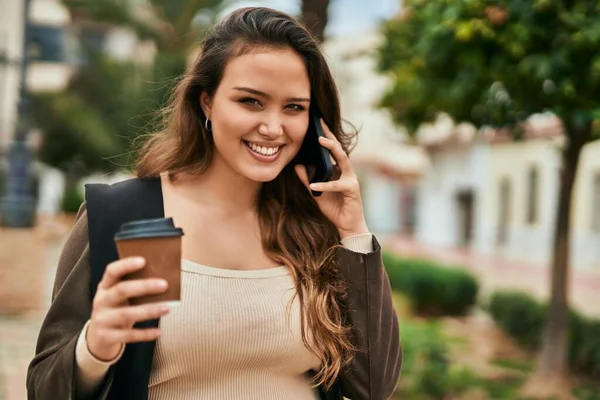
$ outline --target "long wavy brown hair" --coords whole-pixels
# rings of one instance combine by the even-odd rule
[[[332,75],[315,38],[296,20],[287,14],[267,8],[253,7],[238,9],[214,26],[203,41],[198,58],[187,70],[174,89],[168,107],[162,111],[163,125],[160,131],[151,135],[141,148],[136,168],[138,177],[155,177],[165,170],[173,176],[180,174],[202,174],[212,162],[214,147],[212,133],[205,129],[205,116],[200,106],[200,94],[205,91],[210,97],[215,93],[229,59],[249,52],[257,47],[270,48],[291,48],[305,60],[311,87],[311,101],[317,104],[325,121],[348,153],[355,133],[346,133],[342,130],[338,94]],[[259,199],[258,211],[263,247],[272,258],[290,267],[293,272],[302,312],[302,338],[306,346],[320,358],[322,367],[313,378],[313,384],[329,388],[340,372],[351,360],[355,349],[350,341],[351,330],[346,321],[343,299],[346,288],[340,276],[335,255],[340,239],[336,228],[321,212],[316,203],[289,164],[276,179],[263,185]]]

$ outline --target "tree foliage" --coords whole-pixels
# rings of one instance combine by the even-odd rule
[[[82,174],[86,171],[114,171],[127,165],[129,161],[128,154],[129,142],[143,129],[143,123],[138,116],[142,110],[142,83],[136,66],[131,63],[118,62],[102,54],[88,51],[86,64],[78,70],[65,91],[50,93],[33,94],[33,106],[37,126],[42,130],[43,139],[39,153],[41,161],[67,172],[78,163]]]
[[[202,20],[206,23],[212,21],[224,3],[224,0],[150,0],[144,14],[129,0],[63,0],[76,21],[87,20],[105,23],[105,30],[114,27],[124,27],[132,29],[140,39],[153,41],[157,50],[151,66],[139,65],[136,60],[120,61],[89,46],[84,42],[80,43],[83,62],[64,92],[34,94],[34,113],[36,124],[44,134],[39,154],[40,160],[67,172],[81,175],[91,171],[111,171],[130,166],[133,160],[130,153],[131,141],[143,132],[153,130],[153,111],[162,108],[176,80],[184,71],[190,51],[199,41],[204,31],[202,23],[197,21],[197,16],[203,12],[208,16]]]
[[[534,113],[550,110],[560,117],[565,124],[580,126],[600,117],[600,55],[597,51],[600,44],[600,3],[587,1],[519,0],[411,0],[406,2],[403,16],[384,25],[385,40],[379,51],[380,69],[395,78],[395,83],[382,102],[383,106],[390,109],[396,120],[414,129],[423,121],[432,120],[438,111],[445,111],[459,121],[469,121],[479,126],[487,124],[497,125],[514,124]]]

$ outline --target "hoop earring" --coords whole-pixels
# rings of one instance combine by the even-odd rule
[[[210,132],[212,129],[212,122],[211,125],[210,129],[208,125],[210,121],[207,117],[205,120],[205,127],[208,132]]]

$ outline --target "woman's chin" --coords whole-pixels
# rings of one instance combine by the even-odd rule
[[[277,168],[273,166],[269,168],[250,168],[243,171],[243,175],[244,175],[249,179],[256,182],[263,183],[269,182],[275,180],[282,170],[281,168]]]
[[[264,174],[254,174],[248,175],[248,178],[256,182],[262,183],[266,183],[275,180],[279,174],[280,173],[274,174],[268,174],[262,173]]]

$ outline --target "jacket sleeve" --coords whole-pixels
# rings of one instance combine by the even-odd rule
[[[348,285],[348,294],[345,302],[348,312],[349,321],[353,328],[353,343],[358,349],[350,366],[340,377],[343,397],[354,400],[386,400],[393,394],[399,378],[402,361],[402,352],[398,321],[393,305],[391,287],[381,257],[381,247],[373,236],[373,251],[367,254],[357,253],[343,247],[339,249],[338,261],[341,273]]]
[[[53,289],[51,305],[42,324],[38,338],[35,355],[29,366],[27,374],[27,386],[28,400],[76,399],[76,386],[77,370],[75,355],[77,341],[82,330],[91,315],[91,280],[90,275],[87,214],[84,203],[79,211],[74,225],[60,256]],[[105,399],[112,379],[112,368],[103,382],[95,399]]]

